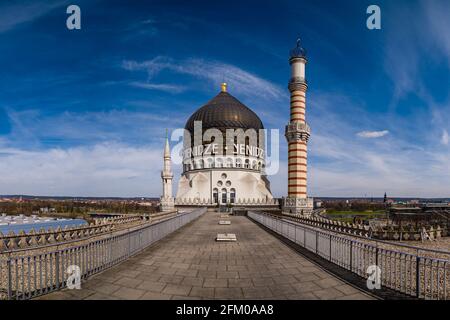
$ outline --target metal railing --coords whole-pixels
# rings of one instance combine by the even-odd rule
[[[297,244],[327,260],[366,279],[369,277],[368,266],[378,266],[381,274],[381,285],[410,296],[422,299],[449,299],[450,293],[450,260],[431,257],[384,248],[380,242],[373,244],[360,240],[356,240],[324,230],[318,230],[314,228],[285,220],[266,214],[257,213],[249,211],[248,217]]]
[[[11,256],[0,260],[0,299],[28,299],[49,293],[67,287],[67,271],[69,266],[76,266],[80,268],[81,279],[85,279],[92,275],[109,268],[140,252],[157,241],[197,218],[206,212],[206,208],[201,208],[191,212],[180,214],[165,220],[143,226],[119,235],[114,235],[101,239],[95,240],[81,245],[43,253],[19,256]]]

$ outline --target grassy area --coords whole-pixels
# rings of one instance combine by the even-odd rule
[[[367,210],[365,211],[349,211],[327,210],[326,215],[331,219],[340,221],[345,222],[353,222],[354,217],[356,217],[362,220],[368,220],[376,218],[380,218],[385,217],[386,214],[384,210],[378,211]]]

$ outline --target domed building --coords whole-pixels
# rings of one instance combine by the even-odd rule
[[[161,174],[163,185],[163,194],[161,198],[161,207],[163,211],[172,211],[175,206],[234,206],[268,208],[278,207],[278,201],[273,198],[265,171],[265,137],[264,126],[257,114],[227,92],[227,85],[223,83],[220,93],[192,114],[186,123],[183,144],[183,171],[179,180],[176,198],[172,198],[172,184],[173,174],[170,167],[170,151],[167,139],[164,154],[164,168]],[[290,119],[285,128],[285,135],[288,145],[288,195],[282,199],[281,208],[283,213],[297,215],[310,215],[313,211],[313,199],[309,197],[307,192],[308,144],[310,133],[310,128],[306,120],[306,94],[308,86],[306,79],[306,52],[298,40],[295,48],[290,52],[289,61],[291,72],[288,87],[290,94]]]
[[[194,204],[217,205],[262,204],[273,203],[273,197],[270,190],[270,185],[264,172],[265,164],[265,140],[263,123],[253,111],[227,92],[227,85],[223,82],[221,92],[191,115],[186,124],[185,129],[183,153],[183,171],[178,186],[176,198],[176,203],[182,205]]]

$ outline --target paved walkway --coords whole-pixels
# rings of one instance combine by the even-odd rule
[[[305,259],[278,239],[262,229],[245,216],[230,216],[231,225],[217,225],[221,214],[208,212],[198,220],[167,237],[138,255],[115,267],[92,277],[82,284],[82,290],[64,290],[40,297],[40,299],[367,299],[371,298],[360,291],[342,282]],[[238,241],[233,243],[221,243],[215,242],[216,233],[235,233]]]

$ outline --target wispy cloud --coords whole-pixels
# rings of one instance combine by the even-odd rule
[[[444,129],[442,133],[441,139],[441,143],[444,145],[448,145],[450,140],[448,131]]]
[[[103,112],[65,112],[54,115],[45,115],[35,110],[16,111],[8,109],[8,115],[12,126],[11,133],[6,137],[12,145],[25,142],[27,146],[37,146],[44,142],[51,145],[63,142],[67,145],[91,145],[109,141],[118,141],[132,145],[149,143],[163,137],[166,128],[182,126],[184,121],[182,116],[170,117],[154,113],[140,112],[134,112],[121,109],[114,109]]]
[[[163,91],[171,93],[178,93],[182,92],[186,90],[186,87],[184,86],[172,84],[155,83],[141,82],[130,82],[129,85],[135,87],[150,90],[156,90]]]
[[[122,63],[123,68],[130,71],[146,71],[150,79],[154,77],[162,71],[167,70],[171,72],[193,76],[193,77],[210,81],[218,87],[221,82],[225,79],[233,90],[235,92],[247,96],[257,96],[269,99],[281,99],[285,94],[283,90],[276,85],[254,74],[244,70],[236,66],[216,61],[212,61],[201,59],[189,59],[181,61],[176,61],[168,57],[159,56],[153,59],[141,62],[127,60]]]
[[[367,138],[371,139],[376,138],[380,138],[385,136],[390,133],[389,132],[388,130],[384,130],[380,131],[362,131],[357,133],[357,136],[363,138]]]
[[[34,20],[46,14],[52,10],[63,5],[69,2],[66,0],[50,0],[48,1],[13,1],[3,2],[0,6],[0,33],[8,31],[20,25]],[[66,13],[62,10],[62,14]]]

